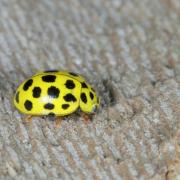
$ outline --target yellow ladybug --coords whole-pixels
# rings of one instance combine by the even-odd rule
[[[54,71],[45,71],[34,75],[20,84],[15,93],[13,101],[15,106],[21,113],[31,115],[46,115],[63,116],[68,115],[74,112],[80,107],[81,111],[88,114],[95,113],[95,112],[99,106],[99,100],[93,88],[87,83],[83,77],[72,72],[60,71],[52,70]]]

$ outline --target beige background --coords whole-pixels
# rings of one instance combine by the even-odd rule
[[[0,0],[0,96],[1,100],[0,109],[0,179],[119,179],[178,179],[180,173],[179,164],[180,151],[179,144],[180,134],[178,130],[180,122],[180,36],[180,1],[176,0],[84,0],[44,0],[40,1],[30,0],[26,1],[20,0]],[[46,118],[34,117],[31,124],[22,124],[22,117],[11,104],[13,93],[19,83],[34,73],[47,69],[56,69],[72,71],[83,74],[99,93],[102,104],[99,113],[93,118],[93,122],[87,125],[82,122],[82,118],[76,114],[66,118],[59,130],[55,129],[53,123]]]

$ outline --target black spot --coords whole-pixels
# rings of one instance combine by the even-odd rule
[[[67,104],[62,104],[62,108],[65,109],[66,109],[71,105]]]
[[[70,75],[75,76],[79,76],[77,74],[73,72],[69,72]]]
[[[89,94],[92,101],[94,99],[94,95],[91,91]]]
[[[63,97],[65,101],[69,102],[73,101],[71,102],[74,102],[78,100],[74,97],[75,96],[69,93],[67,94]]]
[[[82,87],[83,88],[88,88],[87,84],[84,82],[81,83]]]
[[[26,110],[30,111],[32,108],[32,102],[28,100],[26,100],[24,104],[24,105],[26,109]]]
[[[41,88],[39,87],[34,87],[33,92],[33,97],[35,98],[39,98],[41,94]]]
[[[95,91],[91,86],[92,91],[95,92]]]
[[[34,80],[30,79],[24,84],[23,88],[26,92],[31,85],[32,85],[33,81]]]
[[[51,121],[55,121],[55,113],[51,112],[48,114],[48,119]]]
[[[59,96],[60,90],[54,86],[52,86],[48,88],[48,95],[52,98],[58,98]]]
[[[47,76],[42,76],[42,80],[45,82],[55,82],[56,76],[54,75],[45,75]]]
[[[75,85],[73,81],[71,80],[67,80],[65,84],[68,89],[72,89],[75,88]]]
[[[59,71],[57,70],[47,70],[43,72],[45,73],[49,73],[53,72],[54,73]]]
[[[15,96],[15,99],[18,104],[19,102],[19,91],[18,91]]]
[[[47,115],[53,117],[56,115],[52,112],[51,112]]]
[[[47,109],[51,110],[54,109],[54,104],[50,103],[48,103],[44,105],[44,108]]]
[[[81,100],[85,103],[87,103],[87,98],[85,93],[81,93]]]

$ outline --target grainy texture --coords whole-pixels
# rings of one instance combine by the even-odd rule
[[[112,0],[53,0],[32,1],[14,0],[0,0],[0,96],[1,100],[0,109],[0,179],[108,179],[178,179],[180,151],[179,145],[180,103],[180,0]],[[65,118],[60,129],[54,129],[54,123],[47,118],[34,117],[32,123],[26,124],[22,123],[23,116],[17,112],[11,104],[13,93],[20,82],[38,71],[46,69],[56,69],[67,70],[83,74],[99,93],[102,105],[100,112],[93,118],[93,122],[87,125],[82,122],[82,118],[76,114]]]

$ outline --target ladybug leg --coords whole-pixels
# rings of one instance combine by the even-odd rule
[[[34,116],[30,115],[26,115],[23,119],[23,124],[28,124],[32,122],[32,117]]]
[[[61,124],[62,120],[62,117],[58,116],[56,116],[55,119],[55,128],[59,128]]]
[[[91,117],[87,114],[83,113],[82,116],[84,123],[86,124],[90,123],[91,119]]]

